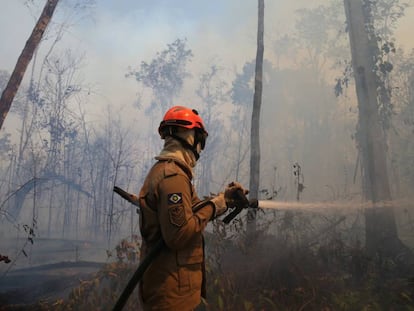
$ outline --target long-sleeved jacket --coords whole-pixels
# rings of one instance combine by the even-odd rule
[[[145,310],[193,310],[200,302],[201,297],[205,292],[204,253],[202,232],[213,215],[213,207],[209,205],[194,213],[192,207],[200,201],[191,182],[192,178],[191,168],[180,160],[167,157],[157,157],[158,161],[151,169],[146,178],[139,194],[140,204],[140,228],[143,241],[141,252],[142,259],[161,237],[167,246],[151,264],[145,273],[140,284],[140,295]]]

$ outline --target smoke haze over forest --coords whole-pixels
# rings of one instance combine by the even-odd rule
[[[38,53],[37,64],[50,47],[60,26],[64,23],[62,36],[52,52],[63,55],[70,48],[72,57],[82,57],[75,74],[77,82],[82,84],[84,97],[81,104],[86,120],[96,127],[102,126],[108,111],[128,129],[136,144],[143,147],[148,134],[155,131],[162,114],[160,110],[151,118],[144,117],[151,100],[151,91],[141,85],[132,77],[125,77],[130,70],[138,69],[142,61],[148,62],[176,39],[186,40],[187,47],[192,51],[193,57],[187,64],[188,76],[179,95],[174,100],[174,104],[185,104],[202,110],[203,105],[196,93],[201,75],[209,71],[212,65],[219,69],[213,80],[216,84],[225,83],[222,92],[229,92],[236,75],[242,73],[244,65],[255,58],[257,7],[256,2],[223,1],[212,2],[164,1],[147,2],[123,1],[116,4],[111,1],[97,1],[78,11],[73,10],[74,1],[63,1],[58,9],[50,30]],[[303,194],[305,200],[328,200],[344,187],[352,188],[352,177],[357,154],[353,137],[356,123],[356,105],[352,84],[345,96],[335,99],[333,89],[335,80],[341,73],[342,68],[332,66],[340,59],[350,58],[344,31],[344,12],[338,5],[337,29],[329,30],[332,41],[341,31],[343,43],[335,52],[325,51],[330,47],[311,43],[312,35],[307,38],[305,33],[298,33],[301,10],[316,8],[320,5],[329,5],[329,1],[298,1],[292,2],[270,1],[265,6],[265,76],[270,82],[264,88],[262,114],[263,188],[281,187],[280,198],[286,200],[294,199],[292,164],[298,161],[303,167],[306,189]],[[11,72],[23,46],[43,5],[41,1],[3,1],[0,31],[4,39],[0,49],[0,69]],[[212,110],[216,115],[220,109],[220,118],[227,131],[232,126],[232,132],[242,132],[244,149],[248,147],[249,114],[237,129],[228,119],[236,111],[228,95]],[[402,47],[408,54],[414,45],[409,35],[414,8],[406,8],[406,16],[399,20],[395,29],[396,47]],[[235,178],[233,172],[226,172],[227,176],[220,176],[205,190],[218,191],[228,177]],[[12,115],[6,120],[5,127],[10,130],[14,140],[18,137],[16,117]],[[245,182],[249,173],[245,164],[238,177]],[[313,65],[307,54],[311,49],[315,56],[322,56]],[[215,123],[210,125],[210,141],[214,139]],[[332,147],[333,140],[342,147]],[[315,79],[320,79],[319,85],[314,85]],[[159,146],[156,145],[151,152],[155,153]],[[330,125],[322,120],[335,121]],[[29,74],[23,80],[28,84]],[[76,103],[71,108],[77,110]]]
[[[196,108],[206,122],[209,135],[206,147],[195,170],[195,186],[200,196],[221,192],[228,182],[237,180],[247,187],[249,183],[250,127],[253,101],[255,60],[257,45],[257,1],[223,0],[198,1],[180,0],[120,0],[61,0],[36,54],[27,70],[11,110],[0,132],[0,224],[0,236],[5,239],[25,236],[23,224],[36,229],[36,237],[47,238],[99,241],[100,249],[88,254],[92,260],[105,258],[104,248],[113,247],[121,238],[138,234],[138,218],[132,207],[111,192],[114,184],[136,194],[139,190],[144,177],[162,146],[157,130],[165,108],[171,105],[183,105]],[[351,57],[343,0],[265,0],[263,86],[260,135],[261,147],[260,198],[282,201],[362,203],[363,199],[361,158],[357,146],[358,105],[354,79],[349,70]],[[382,32],[397,48],[386,57],[394,67],[387,77],[392,91],[390,111],[385,111],[382,120],[386,137],[388,169],[392,196],[396,201],[412,202],[414,183],[414,97],[414,38],[414,2],[392,24],[391,34]],[[2,91],[45,3],[39,0],[0,0],[0,91]],[[181,59],[177,71],[183,81],[168,91],[145,85],[142,78],[142,68],[167,51],[170,46],[192,52]],[[65,90],[60,98],[56,91],[58,83]],[[398,226],[405,222],[404,215],[397,214]],[[17,267],[30,265],[21,258]],[[6,245],[11,253],[14,245]],[[304,186],[299,194],[298,183]]]
[[[195,56],[191,66],[201,72],[212,60],[216,60],[228,71],[241,70],[244,62],[252,60],[255,56],[257,5],[254,1],[173,1],[118,1],[109,1],[98,1],[92,10],[88,11],[79,24],[75,23],[61,44],[66,47],[70,47],[85,55],[83,74],[88,82],[96,87],[97,91],[103,97],[97,98],[91,106],[103,105],[126,106],[136,99],[136,83],[130,79],[123,79],[128,66],[138,66],[142,60],[149,61],[155,54],[176,38],[187,38],[188,44]],[[1,0],[2,12],[0,33],[5,42],[1,46],[0,68],[11,72],[26,40],[43,5],[43,1],[34,1],[35,5],[30,10],[24,6],[25,1]],[[273,41],[293,30],[294,22],[298,17],[296,9],[314,7],[327,1],[279,1],[266,2],[265,19],[265,58],[274,59]],[[403,46],[407,51],[414,47],[411,37],[413,8],[408,8],[405,17],[401,18],[396,33],[399,45]]]
[[[230,122],[230,115],[238,114],[237,109],[231,102],[231,87],[236,75],[241,75],[245,64],[252,61],[255,56],[257,8],[256,2],[224,1],[209,2],[167,1],[123,1],[115,3],[111,1],[97,1],[78,11],[73,10],[74,1],[62,1],[37,56],[37,68],[53,42],[60,27],[64,21],[62,36],[51,54],[64,55],[69,48],[72,56],[82,58],[74,75],[77,82],[83,85],[82,101],[70,103],[75,112],[81,106],[90,125],[97,128],[102,127],[108,112],[130,132],[131,140],[142,150],[149,134],[155,132],[162,113],[158,111],[149,118],[144,115],[151,102],[151,91],[141,85],[132,77],[126,77],[129,71],[138,69],[141,63],[150,61],[176,39],[184,40],[193,55],[186,68],[187,73],[182,90],[174,100],[174,104],[184,104],[203,110],[204,105],[196,94],[200,77],[214,65],[218,71],[213,80],[217,87],[222,83],[224,95],[212,110],[212,118],[218,117],[223,124],[209,124],[211,149],[224,147],[212,147],[223,142],[230,150],[224,151],[232,154],[231,148],[238,148],[230,141],[212,142],[222,126],[233,134],[233,143],[237,132],[243,134],[242,153],[246,153],[248,146],[249,109],[242,113],[238,128]],[[312,9],[332,3],[327,1],[310,2],[306,1],[268,1],[265,10],[265,80],[262,114],[262,188],[280,188],[279,199],[294,200],[292,165],[296,162],[302,164],[306,189],[303,194],[304,200],[320,200],[331,199],[340,191],[359,192],[352,182],[357,154],[353,139],[356,123],[356,104],[352,85],[346,91],[346,95],[335,99],[333,89],[336,78],[341,75],[342,68],[332,66],[340,59],[350,58],[344,31],[344,15],[342,7],[337,6],[337,29],[329,30],[332,41],[342,31],[342,43],[336,51],[329,51],[329,46],[309,41],[315,34],[305,37],[306,33],[298,33],[302,9]],[[10,73],[43,5],[42,1],[3,1],[0,31],[3,42],[0,48],[0,69]],[[406,8],[406,15],[399,20],[395,29],[396,46],[409,53],[414,43],[409,35],[414,8]],[[228,178],[235,178],[234,172],[226,171],[223,176],[217,175],[221,165],[217,165],[214,178],[204,190],[218,191]],[[13,114],[6,119],[5,128],[10,131],[14,142],[18,137],[18,122]],[[248,169],[245,156],[238,178],[247,184]],[[156,143],[146,155],[149,160],[159,147]],[[28,85],[29,77],[27,72],[22,89]],[[35,69],[35,78],[39,69]]]

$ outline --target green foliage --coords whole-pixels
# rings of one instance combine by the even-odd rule
[[[155,108],[157,104],[161,105],[164,111],[174,97],[178,95],[181,90],[185,78],[189,76],[189,74],[186,70],[186,65],[191,59],[193,55],[191,49],[187,49],[186,44],[186,40],[177,39],[172,43],[167,45],[167,49],[157,53],[155,58],[149,63],[142,61],[139,69],[137,70],[130,69],[126,76],[134,76],[137,81],[141,83],[146,87],[152,90],[155,100],[150,108],[151,110]]]
[[[414,183],[414,142],[412,138],[414,130],[414,51],[407,53],[400,49],[398,49],[392,59],[395,68],[390,74],[390,78],[393,86],[392,101],[395,113],[393,116],[392,129],[390,132],[389,147],[391,163],[390,164],[392,171],[397,178],[393,184],[395,186],[396,196],[412,193],[412,186]]]
[[[347,89],[351,80],[352,74],[353,74],[351,62],[347,60],[346,60],[339,62],[342,63],[344,68],[341,77],[336,78],[335,80],[336,82],[334,88],[334,93],[336,97],[343,95],[344,91],[344,89]]]
[[[316,69],[316,74],[321,70],[328,58],[342,59],[346,57],[347,47],[343,29],[345,15],[344,17],[343,1],[333,0],[313,8],[299,9],[297,12],[298,18],[295,23],[295,27],[298,44],[307,50],[309,60],[303,63],[307,66],[310,66]]]
[[[387,39],[393,36],[393,33],[397,27],[398,20],[405,15],[405,10],[410,6],[409,2],[401,0],[365,0],[366,3],[370,5],[372,10],[372,14],[374,18],[374,23],[373,25],[375,29],[377,34],[383,38]]]
[[[252,61],[244,64],[241,74],[237,74],[232,84],[231,97],[232,101],[235,105],[248,106],[252,105],[253,99],[253,82],[252,80],[254,76],[255,63]]]
[[[392,54],[396,54],[395,40],[393,36],[398,21],[404,14],[405,9],[410,6],[408,3],[400,0],[385,0],[377,1],[365,0],[363,5],[367,22],[366,25],[367,33],[370,39],[372,55],[375,63],[373,69],[376,73],[377,78],[378,106],[378,111],[382,125],[384,130],[389,130],[391,127],[392,118],[395,114],[395,106],[392,100],[392,82],[390,79],[390,74],[394,68],[392,61]]]

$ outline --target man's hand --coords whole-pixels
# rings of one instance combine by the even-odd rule
[[[224,193],[219,193],[219,194],[211,199],[210,200],[214,205],[214,213],[213,218],[215,218],[225,213],[227,209],[227,207]]]
[[[215,211],[214,212],[213,219],[225,213],[228,208],[234,208],[236,207],[243,208],[248,201],[245,194],[248,194],[248,190],[244,189],[240,183],[236,182],[232,182],[226,187],[225,191],[220,193],[216,196],[209,200],[214,204]]]
[[[225,190],[224,195],[227,207],[232,208],[236,207],[240,205],[242,200],[243,201],[244,202],[246,198],[245,196],[250,192],[239,183],[237,182],[232,182],[230,183],[229,183]]]

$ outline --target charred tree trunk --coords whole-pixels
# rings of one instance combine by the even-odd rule
[[[363,181],[363,192],[366,200],[373,202],[373,207],[365,209],[366,237],[366,249],[370,255],[379,254],[393,257],[400,253],[404,248],[398,237],[397,229],[394,212],[391,203],[391,196],[387,170],[385,136],[380,121],[378,110],[378,84],[375,69],[374,55],[377,43],[373,35],[368,31],[366,26],[370,21],[369,4],[362,0],[344,0],[345,9],[349,31],[350,42],[359,113],[357,132],[357,143],[362,157]]]
[[[250,175],[250,182],[249,187],[250,193],[250,197],[258,198],[260,175],[260,137],[259,133],[260,127],[260,114],[262,97],[263,79],[263,71],[264,37],[264,0],[258,0],[258,21],[257,44],[256,64],[255,71],[255,89],[253,102],[253,106],[251,128],[251,136]],[[249,220],[247,229],[248,233],[252,233],[256,231],[256,210],[252,208],[249,212]]]
[[[4,90],[0,99],[0,130],[7,115],[22,80],[27,67],[31,60],[36,49],[39,44],[44,33],[52,17],[59,0],[48,0],[44,7],[43,11],[34,28],[19,57],[14,70],[5,89]]]

